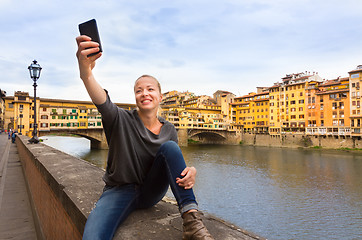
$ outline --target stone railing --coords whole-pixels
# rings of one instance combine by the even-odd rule
[[[64,153],[41,143],[37,144],[29,144],[27,136],[18,136],[16,139],[19,155],[27,182],[32,204],[36,214],[35,218],[44,239],[81,239],[87,217],[101,194],[104,184],[102,180],[103,170],[87,162]],[[169,240],[182,238],[182,221],[176,205],[172,201],[164,200],[149,209],[136,211],[121,225],[113,239],[152,239]],[[216,239],[264,239],[205,213],[204,222]]]

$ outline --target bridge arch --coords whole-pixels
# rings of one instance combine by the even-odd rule
[[[54,130],[49,131],[39,131],[39,136],[44,136],[50,134],[71,134],[83,137],[89,140],[91,145],[91,149],[108,149],[108,145],[106,139],[103,129],[79,129],[73,130],[69,129],[69,130],[64,129]]]
[[[225,135],[220,132],[215,131],[199,130],[189,130],[189,131],[188,135],[190,139],[203,143],[214,144],[220,144],[224,143],[227,139]]]

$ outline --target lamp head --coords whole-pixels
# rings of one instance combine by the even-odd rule
[[[40,73],[42,69],[40,65],[38,64],[36,60],[34,60],[28,68],[30,75],[30,76],[33,80],[37,80],[40,76]]]

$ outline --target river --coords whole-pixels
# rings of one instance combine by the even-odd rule
[[[194,190],[199,203],[200,209],[233,223],[242,228],[269,239],[278,239],[282,240],[291,239],[362,239],[362,153],[332,150],[314,150],[240,146],[210,145],[194,145],[186,147],[181,147],[188,166],[195,166],[198,171],[196,184]],[[104,167],[107,154],[107,150],[89,150],[90,143],[87,139],[74,137],[47,136],[42,138],[46,144],[80,158],[87,160],[100,167]]]

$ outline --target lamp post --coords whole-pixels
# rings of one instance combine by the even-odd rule
[[[20,116],[19,114],[20,122],[20,130],[19,135],[22,135],[22,119],[23,117],[22,110],[20,110]]]
[[[34,60],[28,68],[30,75],[34,82],[33,86],[34,88],[34,125],[33,129],[32,138],[28,141],[31,143],[38,143],[39,141],[37,134],[37,117],[36,108],[37,110],[36,103],[36,90],[37,84],[36,82],[38,78],[39,80],[41,70],[42,70],[41,66],[38,64],[36,60]]]

